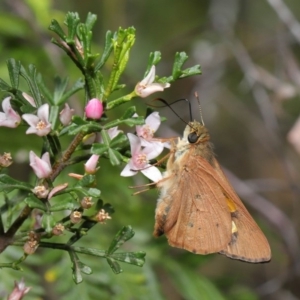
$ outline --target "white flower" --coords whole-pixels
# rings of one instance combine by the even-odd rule
[[[152,112],[145,120],[145,124],[143,125],[137,125],[136,127],[136,131],[138,136],[143,138],[146,140],[150,140],[153,138],[154,134],[157,130],[159,127],[161,123],[160,117],[158,112]]]
[[[40,158],[32,151],[30,151],[30,165],[33,169],[37,177],[41,179],[44,178],[46,178],[51,174],[52,170],[49,153],[47,152],[43,154],[42,158]]]
[[[160,154],[160,149],[157,149],[154,144],[149,143],[148,146],[143,148],[141,144],[141,139],[133,134],[129,133],[127,135],[130,143],[131,151],[131,156],[132,156],[130,160],[121,173],[121,176],[127,177],[136,175],[137,171],[141,171],[146,177],[155,182],[156,182],[162,179],[162,175],[158,168],[149,164],[149,160],[150,160],[156,157]]]
[[[43,104],[42,106],[38,108],[37,115],[38,116],[31,114],[26,114],[22,115],[22,118],[31,126],[27,129],[26,134],[36,134],[39,136],[44,136],[48,134],[51,130],[51,123],[49,123],[49,105],[47,104]]]
[[[11,97],[7,97],[3,100],[2,104],[3,112],[0,112],[0,126],[2,126],[12,128],[16,128],[19,124],[21,122],[21,118],[17,112],[12,109],[10,102]]]
[[[146,77],[140,82],[136,85],[135,90],[136,94],[141,97],[144,98],[148,96],[153,93],[157,92],[162,91],[166,88],[170,87],[170,84],[168,83],[154,83],[155,77],[155,66],[153,65],[150,70]]]
[[[156,147],[157,151],[161,153],[162,152],[164,147],[169,148],[170,148],[170,146],[168,142],[163,143],[157,139],[154,138],[154,134],[157,130],[159,127],[161,123],[160,117],[158,112],[152,112],[145,120],[145,124],[143,125],[138,125],[136,126],[136,130],[137,136],[141,137],[141,142],[143,147],[147,147],[150,143],[155,144],[154,146]]]

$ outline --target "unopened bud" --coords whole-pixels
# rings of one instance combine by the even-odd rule
[[[93,98],[87,104],[85,108],[86,117],[92,119],[96,119],[94,120],[100,119],[103,113],[103,104],[99,99]]]

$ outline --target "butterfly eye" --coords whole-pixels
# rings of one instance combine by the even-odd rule
[[[199,137],[196,133],[197,132],[193,132],[189,134],[188,137],[188,142],[191,143],[196,143]]]

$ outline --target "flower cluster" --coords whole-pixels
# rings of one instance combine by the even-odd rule
[[[168,144],[163,143],[154,138],[154,134],[160,126],[161,121],[158,112],[154,112],[145,119],[145,124],[141,126],[136,126],[136,135],[129,133],[127,135],[130,143],[131,153],[131,158],[121,173],[121,176],[127,177],[136,175],[139,170],[148,178],[154,182],[156,182],[162,179],[162,175],[158,168],[150,164],[150,161],[160,155],[165,147],[168,147]]]

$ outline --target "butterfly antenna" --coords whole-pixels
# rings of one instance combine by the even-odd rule
[[[179,99],[169,104],[167,101],[161,98],[157,98],[155,99],[153,100],[155,101],[159,101],[165,104],[165,106],[169,107],[176,116],[183,122],[188,125],[188,124],[184,119],[180,117],[180,115],[176,113],[176,111],[170,106],[180,101],[186,100],[189,104],[189,108],[190,114],[191,117],[191,106],[189,101],[187,100],[189,99],[183,99],[185,98]]]
[[[199,108],[200,117],[202,125],[204,126],[205,125],[204,122],[202,114],[202,110],[199,97],[197,92],[195,92],[195,96],[197,100]]]

